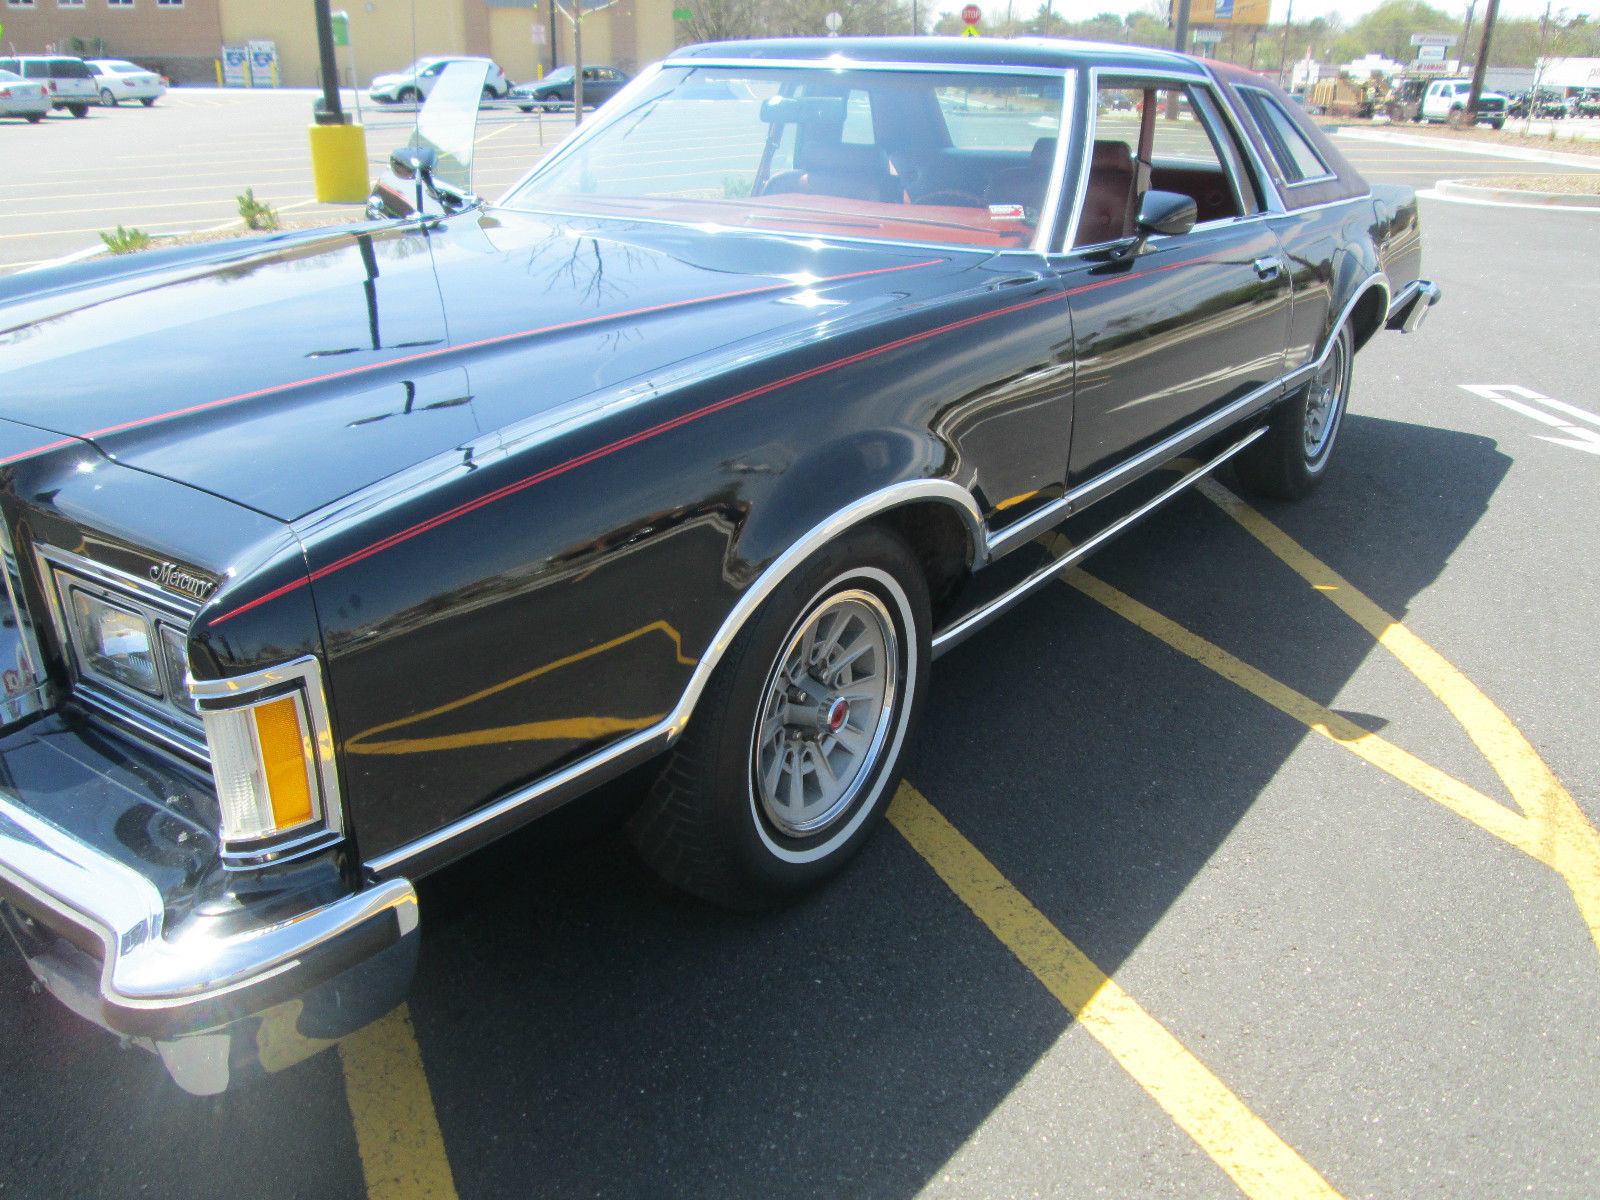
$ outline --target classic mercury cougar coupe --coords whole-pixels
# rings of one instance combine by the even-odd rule
[[[1412,330],[1439,294],[1421,275],[1417,203],[1408,189],[1369,186],[1278,87],[1237,67],[1141,48],[1086,43],[919,38],[762,41],[686,47],[647,71],[492,206],[449,180],[426,147],[398,152],[364,223],[80,263],[0,279],[0,500],[6,593],[0,780],[0,914],[39,982],[76,1013],[159,1054],[180,1086],[203,1094],[293,1061],[392,1009],[410,985],[420,931],[415,879],[629,771],[654,772],[628,830],[644,859],[669,881],[715,902],[749,908],[781,902],[838,870],[874,831],[895,785],[935,657],[1225,460],[1257,491],[1299,498],[1331,470],[1356,351],[1383,328]]]

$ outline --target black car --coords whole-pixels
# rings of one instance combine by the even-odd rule
[[[367,223],[168,249],[0,278],[0,535],[6,591],[4,728],[0,730],[0,915],[47,989],[92,1021],[156,1052],[185,1089],[208,1093],[316,1050],[400,1002],[417,960],[418,878],[626,773],[654,779],[628,826],[642,857],[671,882],[720,904],[753,908],[789,899],[840,870],[881,822],[929,683],[930,662],[1223,462],[1265,495],[1305,497],[1333,466],[1357,351],[1384,328],[1413,329],[1439,294],[1422,276],[1417,202],[1407,187],[1368,185],[1282,91],[1253,72],[1156,50],[1097,43],[920,38],[762,41],[683,47],[553,152],[493,207],[435,179],[431,150],[397,152]]]
[[[575,95],[575,76],[572,66],[559,66],[538,81],[518,85],[510,90],[509,97],[524,112],[532,112],[536,106],[548,112],[571,106]],[[582,73],[584,106],[589,109],[603,104],[626,85],[631,77],[616,68],[608,66],[585,66]]]

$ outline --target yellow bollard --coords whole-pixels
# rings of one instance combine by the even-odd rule
[[[357,203],[366,200],[369,193],[365,135],[362,125],[314,125],[307,130],[309,134],[315,197],[320,203]]]

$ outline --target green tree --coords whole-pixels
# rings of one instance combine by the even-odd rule
[[[1416,56],[1410,40],[1413,34],[1429,34],[1460,33],[1462,22],[1460,18],[1434,8],[1421,0],[1387,0],[1355,22],[1350,31],[1355,45],[1366,51],[1376,52],[1396,61],[1409,62]]]

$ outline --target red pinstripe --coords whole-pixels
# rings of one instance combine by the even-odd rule
[[[1121,275],[1038,297],[913,334],[828,363],[821,364],[712,403],[594,449],[440,513],[349,554],[215,618],[210,623],[220,623],[442,525],[571,470],[746,401],[844,367],[972,325],[1116,283],[1213,260],[1216,256],[1204,256],[1139,272]]]

